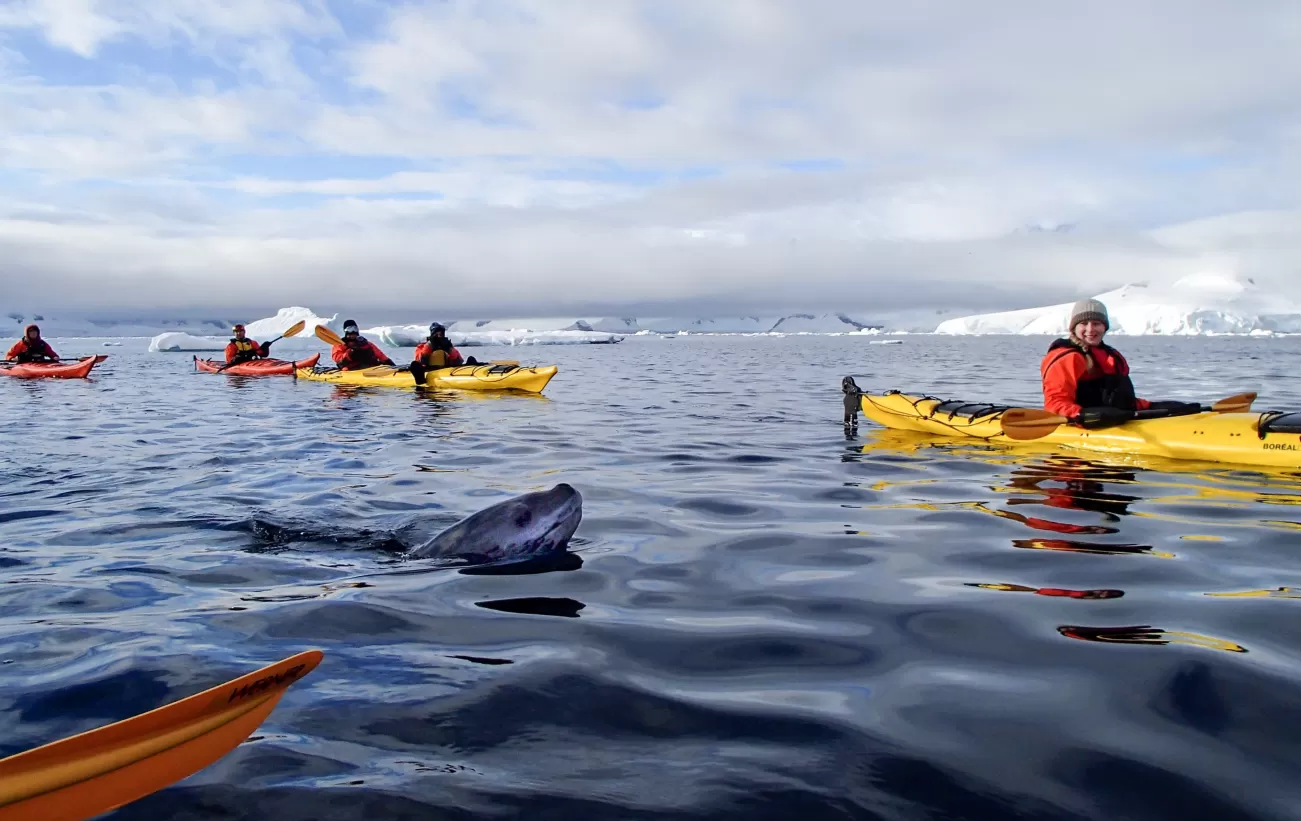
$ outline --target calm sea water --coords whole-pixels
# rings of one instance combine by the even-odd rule
[[[310,647],[326,652],[320,668],[292,688],[254,737],[213,767],[113,814],[113,819],[795,819],[1297,819],[1301,801],[1301,474],[1145,460],[1093,460],[965,446],[862,426],[852,440],[842,431],[839,378],[953,398],[1035,403],[1042,339],[908,337],[901,346],[843,337],[689,337],[598,346],[474,350],[562,367],[543,398],[349,389],[279,377],[252,379],[192,373],[190,357],[61,341],[60,353],[111,353],[91,381],[0,380],[0,672],[0,754],[8,754],[146,710]],[[473,575],[401,560],[402,550],[492,502],[566,480],[583,492],[585,516],[569,563],[544,573]],[[1257,389],[1259,408],[1301,408],[1301,339],[1120,339],[1144,397],[1204,400]]]

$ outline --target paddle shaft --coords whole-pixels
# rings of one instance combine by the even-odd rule
[[[1003,433],[1011,438],[1023,441],[1042,438],[1050,434],[1063,424],[1072,423],[1067,417],[1043,409],[1025,408],[1013,408],[1007,410],[1000,419],[1000,426]],[[1231,413],[1248,412],[1257,395],[1254,391],[1223,398],[1210,406],[1199,405],[1199,412]],[[1172,415],[1170,409],[1154,408],[1132,412],[1127,418],[1119,420],[1114,424],[1119,425],[1131,421],[1166,418]]]

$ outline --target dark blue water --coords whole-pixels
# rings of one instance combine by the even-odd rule
[[[1117,458],[1110,461],[966,446],[863,426],[849,441],[841,428],[840,378],[956,398],[1035,403],[1041,339],[911,338],[892,346],[852,337],[684,338],[600,346],[499,349],[491,352],[562,367],[543,398],[349,389],[276,377],[251,379],[191,373],[189,357],[59,344],[60,353],[111,353],[91,381],[0,381],[0,581],[0,754],[9,754],[155,707],[310,647],[326,652],[320,667],[291,690],[251,740],[194,777],[118,811],[113,819],[793,819],[1297,819],[1301,792],[1301,473]],[[583,492],[585,516],[569,562],[535,574],[474,575],[401,560],[401,551],[495,500],[566,480]],[[1120,339],[1144,397],[1208,400],[1257,389],[1257,408],[1301,408],[1301,339]]]

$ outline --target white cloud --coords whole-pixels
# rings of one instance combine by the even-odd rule
[[[231,277],[258,277],[269,306],[304,302],[303,292],[400,304],[432,277],[451,278],[463,309],[483,313],[506,295],[534,314],[548,303],[808,308],[946,305],[993,309],[1074,296],[1140,279],[1173,278],[1203,270],[1248,275],[1300,292],[1301,8],[1288,0],[1260,0],[1247,8],[1201,0],[1176,5],[1157,0],[1065,6],[1004,0],[899,4],[818,0],[621,0],[454,0],[381,5],[255,0],[150,2],[30,0],[0,7],[0,153],[9,182],[0,196],[0,278],[16,298],[37,273],[92,304],[222,299]],[[36,36],[87,61],[68,69],[29,46]],[[818,171],[785,171],[775,163],[832,160]],[[377,293],[357,296],[358,277]]]

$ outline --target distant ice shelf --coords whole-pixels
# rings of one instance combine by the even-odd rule
[[[1095,296],[1108,307],[1111,335],[1243,335],[1266,336],[1301,332],[1301,308],[1283,296],[1258,288],[1252,280],[1220,275],[1188,276],[1161,287],[1136,282]],[[935,332],[939,334],[974,335],[998,334],[1019,335],[1065,335],[1074,302],[1043,307],[968,316],[946,320],[938,325]]]

